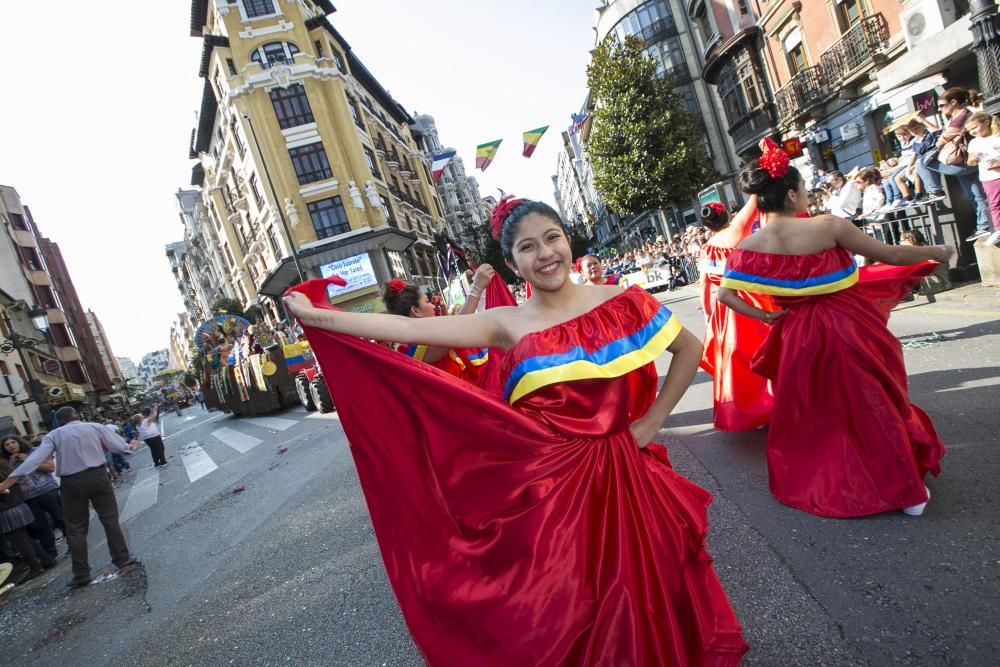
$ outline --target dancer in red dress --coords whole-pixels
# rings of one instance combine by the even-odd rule
[[[410,357],[433,365],[450,374],[476,384],[480,383],[485,367],[489,360],[489,351],[485,348],[476,349],[435,347],[406,343],[394,343],[394,349]],[[438,316],[438,311],[422,290],[399,279],[390,279],[382,290],[382,299],[387,311],[391,314],[417,318]],[[462,315],[474,313],[482,300],[486,289],[496,274],[490,264],[483,264],[476,269],[469,294],[458,313]]]
[[[766,227],[744,240],[728,259],[718,299],[735,311],[774,325],[754,360],[754,370],[773,381],[774,409],[766,443],[770,490],[783,503],[823,517],[853,517],[900,509],[911,515],[920,515],[930,496],[923,479],[926,473],[937,475],[945,451],[928,416],[910,402],[901,345],[887,328],[889,312],[936,264],[928,260],[947,261],[952,249],[942,246],[888,246],[873,240],[846,220],[828,215],[802,220],[794,216],[809,205],[804,182],[782,151],[769,151],[740,175],[742,190],[757,195],[759,209],[772,214]],[[782,311],[765,311],[740,299],[739,293],[771,294]],[[851,253],[873,258],[885,264],[858,270]]]
[[[303,294],[292,292],[285,299],[290,312],[302,321],[321,365],[337,369],[330,386],[356,463],[390,581],[417,646],[431,665],[736,665],[746,649],[739,626],[704,547],[710,495],[672,470],[662,447],[649,443],[693,379],[700,357],[700,343],[666,308],[639,288],[582,287],[568,281],[571,256],[567,233],[556,212],[541,202],[504,199],[493,212],[506,261],[535,288],[533,297],[517,308],[496,308],[476,315],[417,319],[315,309]],[[432,346],[505,348],[503,398],[495,396],[362,339],[415,339]],[[667,349],[674,355],[659,395],[654,362]],[[323,298],[326,286],[307,283],[294,289]],[[444,424],[436,417],[442,413],[461,416]]]
[[[579,258],[580,270],[585,280],[587,285],[609,285],[616,286],[620,284],[622,279],[622,274],[615,273],[605,276],[603,264],[599,258],[591,253]]]
[[[768,326],[759,320],[736,313],[717,300],[713,287],[718,287],[729,256],[737,245],[750,235],[752,226],[758,221],[756,198],[751,196],[748,202],[732,220],[721,204],[709,205],[702,210],[703,225],[715,233],[700,251],[699,261],[703,290],[702,302],[707,323],[701,367],[713,377],[714,424],[717,429],[732,432],[752,430],[766,424],[771,418],[773,399],[769,380],[753,372],[750,361],[767,336]],[[776,309],[770,296],[741,292],[738,296],[761,310],[770,311]]]

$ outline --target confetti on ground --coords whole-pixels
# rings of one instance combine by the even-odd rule
[[[906,341],[902,345],[903,349],[920,349],[932,346],[936,344],[947,340],[947,338],[938,333],[934,332],[929,335],[924,337]]]

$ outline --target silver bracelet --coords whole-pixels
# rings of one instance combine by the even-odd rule
[[[480,299],[483,293],[483,290],[474,286],[470,288],[469,295],[470,298],[475,298]]]

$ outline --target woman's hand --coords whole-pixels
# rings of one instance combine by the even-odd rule
[[[493,267],[488,264],[481,264],[476,270],[472,280],[473,286],[477,288],[481,291],[486,289],[496,273]]]
[[[289,313],[300,320],[303,320],[310,313],[316,310],[308,297],[300,292],[293,292],[284,297],[284,304]]]
[[[642,418],[630,424],[630,430],[637,443],[639,448],[645,448],[652,440],[659,430],[659,426],[651,423],[647,418]]]
[[[762,310],[761,321],[765,322],[766,324],[771,325],[778,319],[786,314],[787,310],[783,309],[783,310],[772,311]]]
[[[932,247],[935,252],[934,260],[943,263],[948,263],[951,258],[955,253],[955,249],[953,247],[945,245],[937,245]]]

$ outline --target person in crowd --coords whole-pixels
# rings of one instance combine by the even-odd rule
[[[585,284],[591,286],[614,285],[619,285],[622,277],[622,273],[611,273],[605,276],[604,266],[600,259],[596,255],[590,254],[586,254],[580,260],[581,272],[586,281]],[[625,271],[624,265],[621,271]]]
[[[53,527],[66,534],[61,500],[58,483],[52,475],[55,469],[55,463],[51,459],[41,463],[33,473],[22,478],[19,485],[25,501],[32,513],[34,519],[27,529],[30,536],[38,542],[46,553],[53,557],[58,555]],[[13,469],[25,461],[33,448],[25,437],[11,435],[4,437],[1,443],[5,460]]]
[[[978,176],[987,199],[992,227],[992,232],[985,242],[989,245],[1000,246],[1000,117],[995,117],[986,112],[980,111],[970,115],[966,124],[966,129],[973,137],[968,146],[968,165],[978,167]]]
[[[900,245],[913,246],[926,246],[927,244],[923,233],[915,229],[903,231],[900,235]]]
[[[980,107],[983,101],[977,92],[956,88],[949,88],[938,100],[938,111],[949,121],[938,138],[935,146],[938,150],[937,155],[924,161],[925,173],[932,177],[931,194],[943,192],[939,175],[950,175],[955,177],[976,209],[976,230],[965,240],[972,242],[989,235],[993,232],[988,201],[976,168],[968,166],[967,149],[970,137],[965,127],[967,121],[974,111],[969,107]]]
[[[804,181],[782,150],[768,151],[739,175],[742,190],[757,197],[760,210],[773,213],[764,228],[744,240],[728,259],[718,296],[719,301],[741,314],[774,326],[753,360],[754,371],[773,381],[774,408],[767,438],[768,475],[772,493],[781,503],[821,516],[846,518],[900,509],[910,515],[921,515],[930,497],[923,476],[939,474],[944,448],[928,416],[910,402],[901,345],[887,327],[889,310],[936,267],[933,261],[946,262],[953,251],[947,247],[890,246],[875,241],[843,218],[831,215],[802,220],[795,217],[807,204]],[[739,298],[739,291],[773,295],[779,310],[763,310]],[[875,259],[884,265],[858,270],[851,253]]]
[[[769,381],[751,370],[751,358],[767,336],[768,328],[764,322],[738,314],[718,301],[712,288],[717,288],[724,272],[729,255],[749,234],[760,216],[755,196],[751,196],[739,214],[731,219],[717,208],[710,205],[702,208],[702,225],[716,233],[701,249],[700,266],[702,277],[702,303],[707,325],[701,367],[713,377],[714,427],[729,432],[749,431],[758,428],[770,421],[773,402]],[[771,296],[740,292],[740,296],[758,308],[767,311],[776,310]]]
[[[943,198],[944,194],[939,174],[930,170],[924,165],[925,161],[931,159],[936,151],[936,143],[941,132],[932,121],[922,116],[910,120],[907,126],[913,137],[912,148],[914,153],[905,160],[906,172],[896,179],[907,203],[926,203]]]
[[[915,168],[913,166],[917,158],[917,149],[920,144],[920,139],[914,135],[908,124],[895,130],[895,134],[900,145],[900,156],[895,165],[887,165],[887,172],[883,178],[887,204],[894,208],[901,208],[913,199],[916,174]]]
[[[812,185],[811,189],[815,189],[819,188],[822,184],[826,183],[829,178],[825,169],[825,168],[820,167],[815,169],[813,173]]]
[[[830,195],[827,205],[827,209],[833,215],[850,220],[856,218],[861,210],[862,202],[861,194],[854,182],[846,177],[840,170],[831,172],[828,178],[828,183],[830,187]]]
[[[142,414],[137,424],[138,436],[149,448],[154,466],[158,467],[167,465],[168,461],[165,456],[165,446],[161,434],[159,422],[159,405],[154,403],[151,407],[147,407],[142,410]]]
[[[873,217],[887,204],[879,170],[873,167],[869,167],[859,171],[854,180],[857,187],[862,194],[862,204],[861,217]]]
[[[109,472],[114,480],[119,480],[124,472],[131,470],[131,465],[122,454],[105,449],[109,467]],[[124,432],[119,425],[108,419],[102,419],[103,425],[116,435],[124,436]]]
[[[13,469],[8,463],[0,461],[0,488],[7,489],[0,493],[0,532],[10,543],[22,560],[28,564],[30,570],[23,582],[42,574],[44,570],[54,567],[57,563],[55,555],[46,552],[38,542],[30,537],[26,529],[34,520],[32,512],[26,503],[20,485],[7,484]]]
[[[204,399],[204,394],[203,390],[199,387],[195,392],[194,396],[197,401],[200,405],[204,411],[206,407]]]
[[[118,507],[114,492],[106,473],[102,446],[126,455],[140,446],[136,440],[131,445],[101,425],[82,422],[75,408],[64,405],[55,412],[56,421],[62,425],[46,435],[39,447],[33,450],[29,456],[0,483],[0,493],[8,490],[22,478],[31,473],[55,454],[56,473],[60,478],[67,538],[72,561],[73,577],[67,586],[74,588],[89,585],[90,571],[87,544],[90,504],[94,508],[103,526],[113,563],[120,569],[134,563],[118,521]]]
[[[567,229],[557,213],[545,203],[506,197],[493,209],[491,221],[507,264],[533,288],[525,304],[445,320],[324,311],[327,283],[315,280],[293,288],[286,297],[287,310],[303,322],[320,364],[339,370],[331,382],[391,582],[413,637],[427,662],[466,665],[609,664],[737,665],[746,649],[740,627],[704,549],[708,494],[672,470],[661,447],[650,443],[694,377],[701,355],[700,342],[658,301],[639,287],[579,286],[568,281],[572,259]],[[505,350],[503,402],[450,377],[427,372],[369,341],[416,340],[435,347],[498,347]],[[667,350],[673,354],[660,394],[653,361]],[[441,413],[457,416],[442,424]]]

